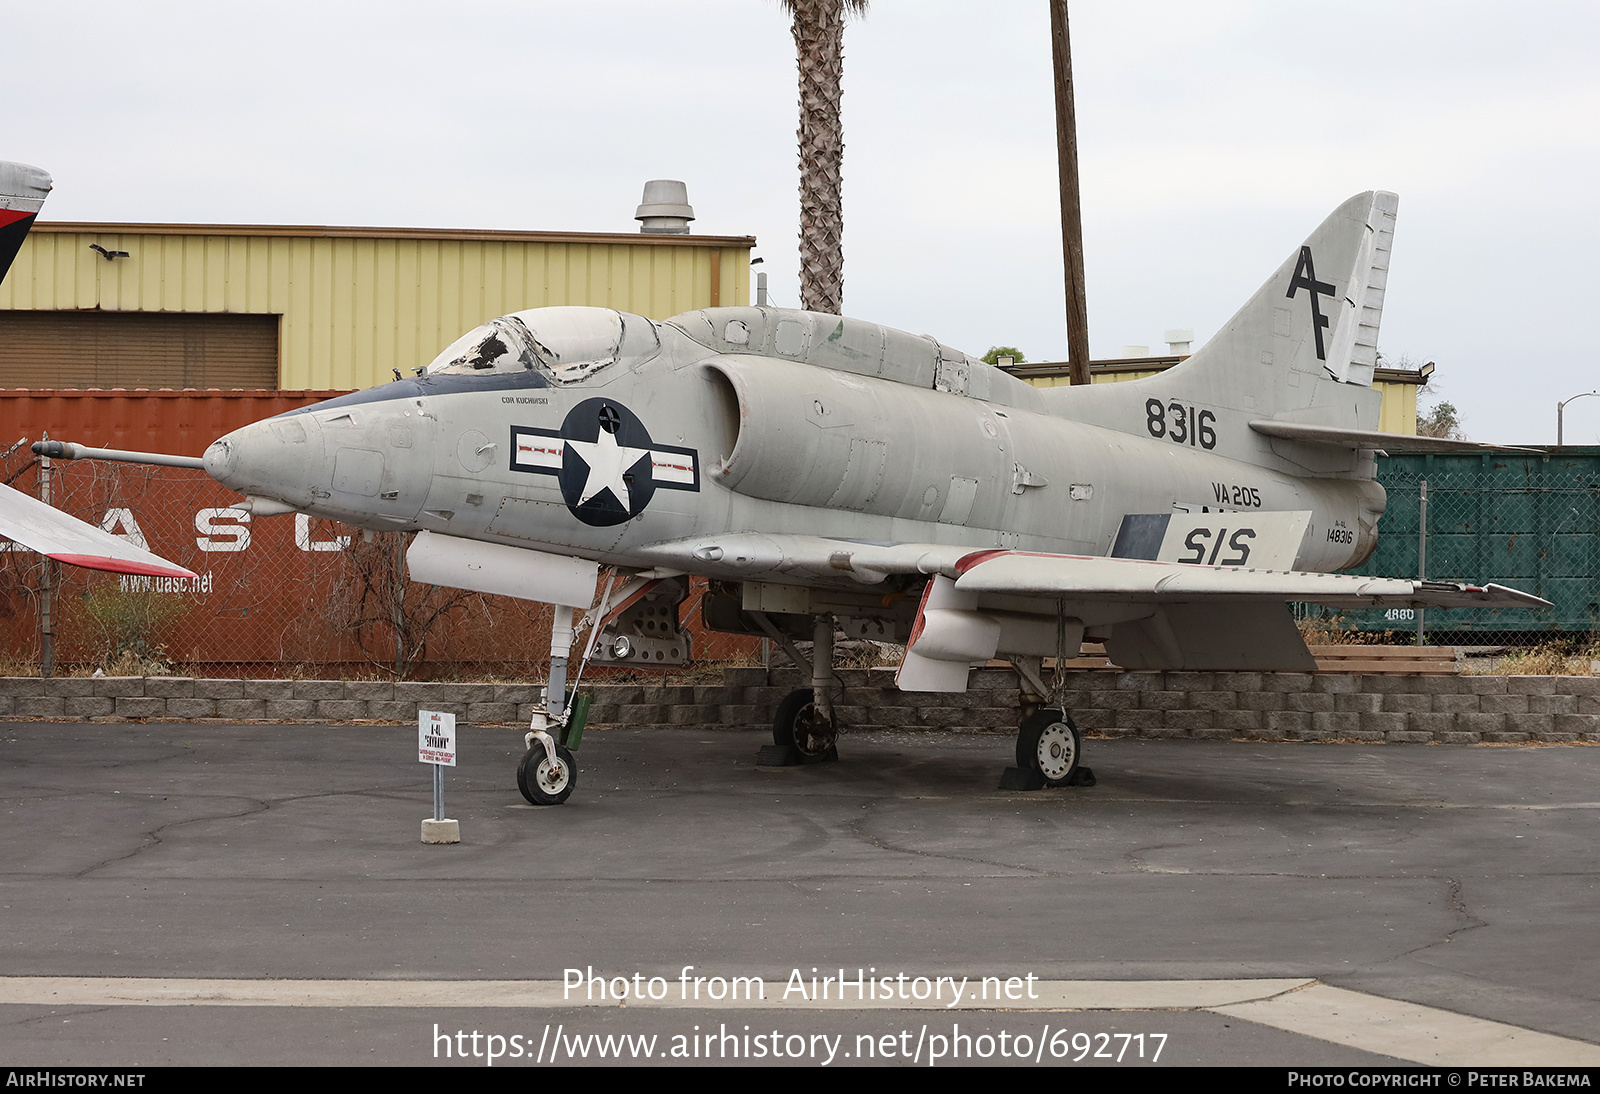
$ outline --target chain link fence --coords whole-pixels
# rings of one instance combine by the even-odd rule
[[[480,676],[541,680],[547,672],[551,616],[548,606],[407,581],[403,555],[411,537],[398,533],[369,533],[301,514],[256,518],[234,507],[238,497],[200,471],[91,461],[39,461],[21,441],[0,459],[0,480],[184,566],[199,575],[193,580],[117,575],[58,564],[8,542],[0,553],[0,654],[9,664],[0,673],[27,674],[41,670],[48,646],[58,672],[103,670],[112,675],[169,672],[208,676],[383,675],[413,678]],[[703,631],[698,622],[704,583],[695,583],[682,610],[696,661],[748,663],[759,656],[758,641]]]
[[[1380,521],[1377,551],[1354,573],[1476,583],[1496,582],[1551,600],[1552,609],[1373,609],[1335,613],[1309,605],[1302,610],[1307,617],[1324,619],[1363,639],[1472,647],[1527,647],[1559,642],[1577,651],[1592,646],[1600,636],[1600,448],[1564,448],[1545,454],[1450,455],[1379,457],[1377,478],[1387,491],[1387,511]]]

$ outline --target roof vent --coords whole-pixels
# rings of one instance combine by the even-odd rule
[[[695,219],[693,209],[688,203],[686,183],[676,180],[652,180],[645,183],[641,204],[637,208],[634,218],[641,222],[641,232],[647,234],[689,234],[689,221]]]

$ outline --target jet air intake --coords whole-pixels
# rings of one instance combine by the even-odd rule
[[[1012,481],[1007,432],[989,406],[887,381],[769,360],[721,358],[707,364],[726,448],[710,466],[709,479],[737,492],[772,501],[918,519],[996,526]]]

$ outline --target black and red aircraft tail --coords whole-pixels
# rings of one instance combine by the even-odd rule
[[[4,279],[52,185],[51,175],[41,169],[24,164],[11,162],[0,162],[0,280]]]

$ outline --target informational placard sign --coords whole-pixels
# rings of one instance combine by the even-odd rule
[[[445,766],[456,766],[457,748],[454,713],[418,710],[418,730],[419,762]]]

